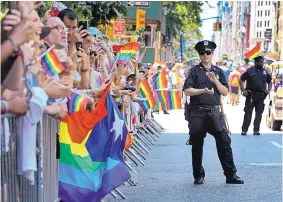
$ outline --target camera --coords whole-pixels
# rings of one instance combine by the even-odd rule
[[[92,55],[97,56],[97,52],[93,50],[90,50],[89,56],[90,55]]]
[[[123,90],[129,90],[133,92],[136,91],[136,88],[130,85],[126,85]]]

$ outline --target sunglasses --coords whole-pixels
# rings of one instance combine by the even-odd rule
[[[211,55],[212,53],[212,51],[203,51],[199,52],[199,56],[200,55],[202,56],[206,54],[207,55]]]

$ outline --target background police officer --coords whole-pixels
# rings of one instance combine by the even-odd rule
[[[226,183],[231,184],[242,184],[245,182],[236,175],[236,168],[234,164],[233,156],[231,146],[231,140],[224,120],[219,108],[221,95],[227,96],[228,92],[228,84],[224,74],[223,70],[211,64],[214,49],[216,48],[216,43],[209,41],[201,41],[196,44],[195,48],[198,52],[200,57],[201,63],[191,68],[188,76],[184,84],[184,91],[187,96],[190,96],[189,113],[188,117],[189,125],[189,132],[190,136],[189,143],[192,147],[192,160],[194,180],[194,184],[203,184],[205,175],[204,169],[202,165],[203,143],[207,132],[215,137],[218,155],[226,178]]]
[[[266,97],[269,93],[272,87],[271,78],[270,74],[263,68],[264,56],[259,56],[254,58],[255,66],[250,68],[242,74],[240,84],[242,93],[246,98],[245,106],[244,110],[245,112],[244,119],[242,127],[242,135],[246,135],[251,122],[252,114],[254,108],[255,108],[254,131],[254,135],[260,135],[260,125],[262,117],[262,114],[264,110],[264,101]],[[247,81],[246,89],[244,89],[243,85],[243,81]],[[268,91],[266,87],[267,82],[268,84]]]

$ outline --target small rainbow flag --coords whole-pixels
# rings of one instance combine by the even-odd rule
[[[261,51],[260,50],[261,46],[260,48],[260,43],[257,42],[256,46],[252,49],[246,53],[245,52],[245,57],[250,60],[251,60],[253,59],[259,55],[260,55]]]
[[[49,76],[53,76],[58,74],[65,70],[66,67],[62,64],[53,50],[53,47],[50,51],[41,58],[41,64],[44,72]]]
[[[141,103],[141,107],[145,110],[147,110],[154,107],[156,105],[156,101],[153,95],[153,93],[147,80],[148,79],[144,79],[141,81],[140,88],[140,97],[144,98],[146,97],[149,99],[146,101]]]
[[[181,91],[168,91],[168,108],[169,110],[176,109],[182,109],[181,100]]]
[[[130,70],[133,72],[135,72],[137,68],[136,64],[131,60],[130,59],[129,66]]]
[[[80,110],[85,108],[89,101],[89,99],[83,96],[73,92],[70,98],[69,103],[69,113],[80,111]]]
[[[223,60],[228,60],[228,54],[223,54],[222,59]]]
[[[140,45],[134,42],[130,42],[132,43],[128,43],[124,44],[117,56],[116,56],[114,61],[113,64],[121,64],[128,65],[132,57],[141,47]]]
[[[167,76],[165,68],[159,72],[155,73],[152,77],[153,86],[153,90],[166,89],[168,87],[168,83]]]

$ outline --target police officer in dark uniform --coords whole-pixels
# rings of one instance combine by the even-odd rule
[[[242,93],[246,98],[244,111],[245,111],[244,119],[242,127],[242,135],[246,135],[251,122],[252,114],[254,108],[255,108],[254,131],[254,135],[260,135],[260,125],[262,117],[262,114],[264,110],[264,101],[266,97],[269,93],[272,87],[271,78],[270,74],[263,68],[264,56],[259,56],[254,58],[255,66],[250,68],[242,74],[240,81],[240,85]],[[247,81],[246,89],[243,88],[243,81]],[[266,89],[267,84],[268,82],[268,89]]]
[[[236,175],[236,168],[234,164],[233,156],[231,146],[231,140],[222,114],[220,110],[220,103],[221,95],[227,96],[228,92],[228,84],[224,74],[223,70],[211,64],[214,49],[216,48],[216,44],[213,42],[205,40],[197,43],[195,47],[199,54],[201,63],[191,68],[188,76],[184,84],[184,91],[187,96],[190,96],[189,110],[186,110],[188,114],[189,130],[190,137],[188,144],[192,145],[192,159],[194,182],[196,184],[203,184],[204,182],[205,172],[202,163],[203,148],[204,140],[207,132],[215,137],[218,155],[226,178],[226,183],[231,184],[242,184],[245,182]]]

